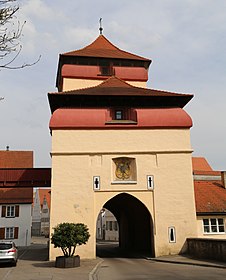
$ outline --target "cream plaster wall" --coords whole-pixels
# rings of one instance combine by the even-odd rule
[[[69,91],[71,90],[84,88],[93,87],[98,85],[102,83],[104,80],[97,79],[99,80],[91,79],[82,79],[68,78],[64,78],[63,81],[63,91]],[[147,86],[147,82],[131,81],[126,81],[130,84],[134,86],[139,87],[146,88]]]
[[[51,212],[51,223],[50,228],[61,222],[83,222],[89,226],[91,236],[87,245],[82,245],[76,252],[83,258],[95,258],[96,223],[99,212],[107,201],[118,194],[124,192],[131,194],[140,200],[150,212],[154,223],[155,256],[171,254],[175,254],[181,251],[187,237],[193,237],[197,235],[197,228],[195,212],[193,180],[192,176],[190,134],[189,129],[180,129],[164,130],[158,129],[154,130],[58,130],[52,131],[52,186],[51,195],[52,199]],[[112,158],[127,156],[136,159],[137,173],[137,182],[130,184],[113,184],[113,173]],[[176,229],[176,243],[169,243],[168,230],[173,225]],[[147,190],[146,175],[154,175],[154,191]],[[93,176],[100,176],[100,191],[93,191]],[[61,252],[50,245],[50,259],[54,259]]]
[[[226,237],[226,232],[224,233],[216,233],[218,234],[210,233],[204,233],[203,226],[203,219],[207,219],[214,218],[214,219],[219,218],[223,218],[224,220],[224,226],[226,231],[226,218],[223,216],[198,216],[197,219],[197,226],[198,238],[208,238],[221,239],[225,239]]]

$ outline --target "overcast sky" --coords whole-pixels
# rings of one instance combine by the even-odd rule
[[[181,93],[191,93],[195,96],[185,108],[193,120],[193,127],[191,131],[191,141],[194,152],[193,156],[205,157],[215,170],[226,170],[226,0],[220,0],[119,0],[75,0],[19,0],[20,8],[17,15],[21,21],[26,20],[22,40],[23,50],[16,64],[34,62],[41,54],[41,59],[35,66],[19,70],[0,70],[1,91],[0,95],[5,99],[1,101],[0,120],[1,133],[0,142],[0,149],[4,150],[8,144],[11,150],[34,150],[35,167],[51,167],[50,153],[51,147],[51,138],[48,126],[51,115],[46,93],[56,91],[55,82],[59,54],[84,47],[96,39],[99,34],[99,17],[103,18],[103,33],[113,44],[122,49],[151,59],[152,63],[149,70],[149,80],[148,87],[158,89]]]

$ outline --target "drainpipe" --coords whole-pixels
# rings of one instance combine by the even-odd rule
[[[224,188],[226,189],[226,171],[221,171],[221,180]]]

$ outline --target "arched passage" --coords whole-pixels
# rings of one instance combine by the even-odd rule
[[[103,207],[107,209],[113,213],[117,220],[119,225],[119,246],[124,252],[137,253],[143,253],[149,256],[154,256],[154,247],[153,226],[153,222],[150,213],[144,204],[139,200],[133,196],[126,193],[122,193],[115,196],[105,203]]]

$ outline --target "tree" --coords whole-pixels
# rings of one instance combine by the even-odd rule
[[[76,247],[78,245],[86,244],[90,236],[89,231],[87,226],[82,223],[61,223],[54,227],[54,231],[51,238],[51,243],[54,244],[55,249],[57,247],[61,248],[62,251],[65,257],[70,257],[74,256]]]
[[[19,10],[19,6],[15,4],[15,5],[11,2],[15,2],[18,0],[0,0],[0,68],[15,69],[19,69],[36,64],[40,60],[40,56],[34,63],[25,63],[18,66],[14,66],[13,64],[19,55],[22,49],[22,46],[19,40],[22,34],[23,27],[26,22],[20,23],[18,20],[16,23],[16,14]]]

